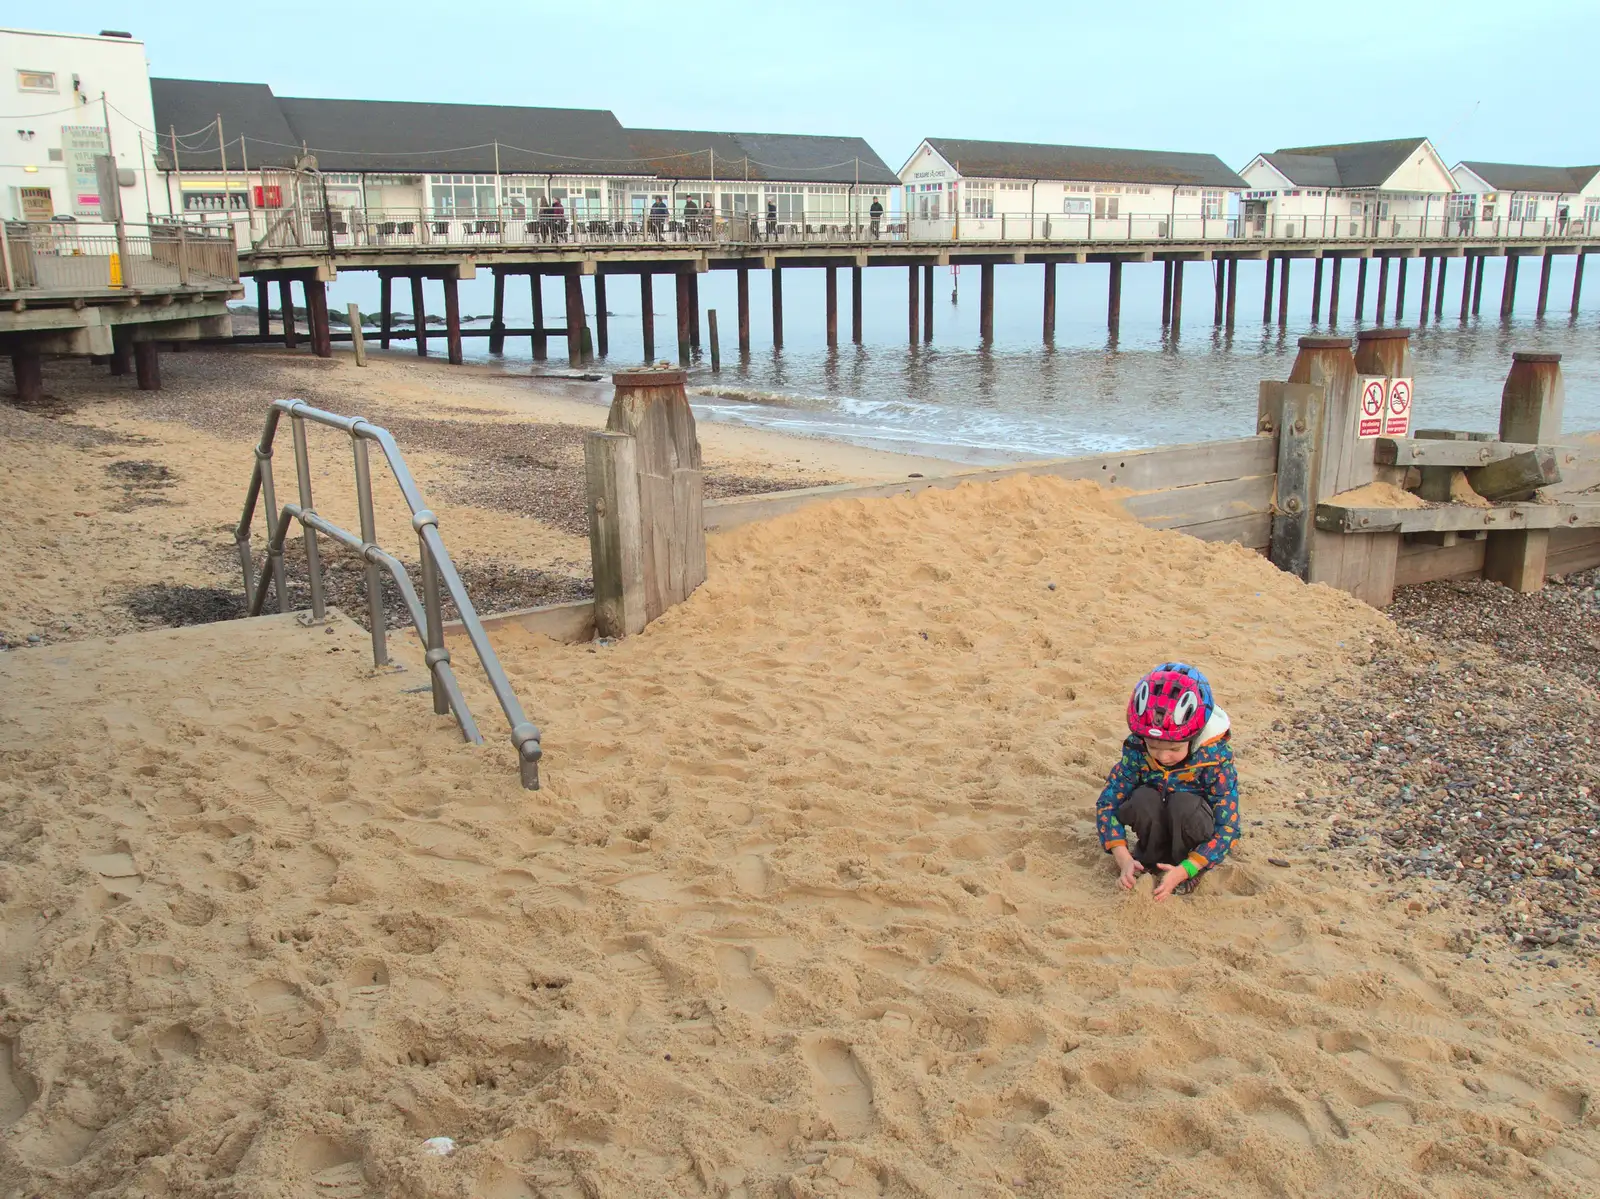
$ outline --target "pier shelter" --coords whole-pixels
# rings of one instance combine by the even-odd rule
[[[1244,195],[1244,234],[1262,238],[1411,237],[1444,236],[1455,180],[1427,137],[1396,140],[1287,148],[1258,155],[1240,172],[1249,185]]]
[[[991,240],[1134,241],[1152,239],[1210,240],[1231,237],[1238,198],[1247,183],[1213,154],[932,138],[924,140],[899,173],[911,237],[930,240],[971,241]]]
[[[892,198],[900,180],[865,140],[858,137],[639,129],[626,130],[635,157],[655,178],[632,193],[630,217],[646,214],[659,198],[682,230],[714,233],[710,220],[737,241],[802,240],[807,236],[835,238],[888,231]]]
[[[1451,171],[1460,192],[1454,198],[1453,217],[1461,234],[1476,236],[1495,236],[1503,231],[1557,233],[1584,233],[1600,228],[1600,166],[1558,167],[1462,161]]]

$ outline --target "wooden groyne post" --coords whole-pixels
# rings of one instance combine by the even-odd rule
[[[1538,444],[1554,442],[1560,435],[1564,409],[1564,386],[1558,353],[1517,352],[1513,353],[1513,363],[1503,388],[1498,435],[1502,443]],[[1531,592],[1543,587],[1550,536],[1549,529],[1522,529],[1488,533],[1483,575],[1519,592]],[[1541,464],[1540,476],[1549,473]]]
[[[596,630],[601,637],[619,637],[642,631],[646,624],[689,596],[706,578],[703,473],[694,417],[685,392],[686,372],[680,369],[650,369],[616,374],[616,389],[605,432],[587,435],[585,449]]]

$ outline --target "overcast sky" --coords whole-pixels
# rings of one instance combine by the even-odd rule
[[[89,0],[39,11],[37,27],[82,32],[124,28],[145,41],[155,75],[267,83],[282,95],[610,108],[624,125],[862,135],[897,170],[924,135],[1214,152],[1237,170],[1256,152],[1286,146],[1407,136],[1430,136],[1450,166],[1460,159],[1577,165],[1600,162],[1600,126],[1593,109],[1595,0],[1526,0],[1518,6],[1457,0],[1197,4],[1150,0],[1094,5],[1019,0],[897,3],[815,0],[790,3],[599,0],[548,3],[289,0],[217,6]]]

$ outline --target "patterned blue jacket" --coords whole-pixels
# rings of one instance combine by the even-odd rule
[[[1121,805],[1139,786],[1150,786],[1166,795],[1178,790],[1195,793],[1211,807],[1214,818],[1214,836],[1196,849],[1182,864],[1191,877],[1222,862],[1239,833],[1239,796],[1237,776],[1230,744],[1230,722],[1225,712],[1216,708],[1196,741],[1196,746],[1184,762],[1168,770],[1149,756],[1142,737],[1132,734],[1124,741],[1120,760],[1112,770],[1096,805],[1097,830],[1103,849],[1108,852],[1127,841],[1127,833],[1116,815]]]

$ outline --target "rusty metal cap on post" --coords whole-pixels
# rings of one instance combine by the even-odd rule
[[[1359,331],[1357,337],[1359,341],[1366,341],[1409,338],[1414,330],[1404,327],[1376,327]]]
[[[1309,335],[1301,336],[1298,340],[1298,346],[1302,349],[1334,349],[1338,348],[1351,349],[1352,341],[1349,336],[1325,335]]]
[[[1538,364],[1558,364],[1562,358],[1562,354],[1555,352],[1513,351],[1513,361]]]
[[[615,373],[612,379],[615,387],[647,387],[680,386],[685,385],[688,372],[680,368],[644,368]]]

